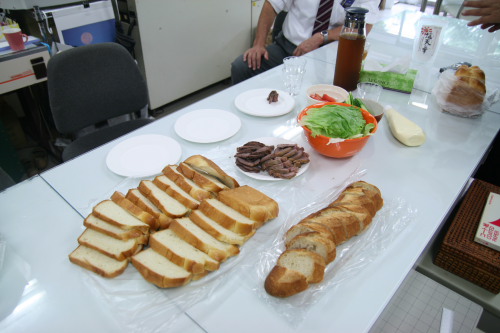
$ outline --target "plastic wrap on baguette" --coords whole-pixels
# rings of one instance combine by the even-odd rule
[[[318,273],[312,269],[317,266],[319,256],[324,263],[322,275],[329,263],[334,261],[336,246],[361,233],[369,227],[374,216],[383,207],[383,200],[380,190],[375,186],[363,181],[357,181],[348,186],[339,196],[336,200],[326,207],[306,217],[287,231],[285,235],[285,250],[278,260],[276,265],[267,276],[264,285],[266,292],[274,297],[289,297],[307,289],[309,283],[318,283],[324,279],[318,279]],[[297,254],[296,250],[301,250],[300,255]],[[288,258],[286,261],[282,257]],[[314,273],[316,278],[312,278]]]

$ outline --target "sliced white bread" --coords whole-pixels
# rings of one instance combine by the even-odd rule
[[[359,219],[352,214],[342,212],[338,210],[328,209],[323,209],[312,214],[311,214],[301,221],[300,223],[305,222],[313,222],[325,225],[331,230],[334,237],[334,242],[337,246],[343,243],[351,237],[355,235],[355,231],[359,229]],[[347,229],[345,225],[348,225],[352,232],[347,232],[346,229]]]
[[[124,209],[114,202],[110,200],[104,200],[97,204],[93,209],[92,214],[101,219],[109,223],[117,226],[123,229],[135,229],[143,231],[145,233],[149,232],[150,226],[137,218]]]
[[[163,256],[155,251],[151,248],[149,248],[140,252],[132,257],[131,259],[134,266],[144,278],[148,282],[152,283],[161,288],[167,288],[183,286],[190,282],[192,278],[192,274],[183,268],[173,263]]]
[[[209,159],[201,155],[192,155],[183,162],[189,165],[196,170],[203,172],[212,176],[216,178],[228,187],[231,188],[235,188],[239,186],[238,182],[234,178],[230,176],[224,171],[215,163]]]
[[[239,253],[239,249],[237,246],[220,241],[216,239],[199,227],[188,218],[178,218],[169,227],[181,238],[193,246],[209,255],[212,258],[220,262],[226,261],[224,260]]]
[[[105,278],[113,278],[123,273],[127,267],[129,262],[128,260],[119,261],[111,258],[97,251],[82,245],[79,245],[69,256],[69,260],[73,263],[93,272]]]
[[[182,189],[196,200],[200,201],[204,199],[214,197],[213,193],[209,191],[204,189],[198,185],[192,180],[187,177],[177,170],[178,166],[176,165],[169,165],[162,170],[163,174],[178,185]]]
[[[188,208],[162,190],[151,181],[149,180],[142,180],[138,188],[141,193],[145,196],[156,206],[165,214],[170,217],[175,218],[185,216],[189,212]]]
[[[258,227],[259,223],[245,216],[239,212],[218,200],[216,199],[206,199],[201,202],[199,209],[201,212],[225,228],[234,232],[240,235],[245,236],[253,234]]]
[[[124,240],[135,239],[138,244],[148,244],[148,234],[144,234],[141,230],[135,229],[122,229],[103,220],[99,218],[92,214],[91,214],[84,219],[84,224],[87,228],[95,230],[117,239]]]
[[[195,274],[200,274],[206,271],[213,271],[218,269],[221,263],[213,259],[203,252],[199,250],[182,239],[171,229],[167,229],[158,232],[151,236],[149,245],[157,252],[165,257],[175,264]]]
[[[306,276],[308,283],[316,283],[321,282],[324,278],[324,273],[326,266],[323,257],[316,253],[305,249],[290,249],[283,252],[278,259],[277,265],[283,267],[299,272],[305,276]]]
[[[137,218],[150,226],[152,230],[157,230],[159,226],[156,218],[152,215],[132,202],[132,201],[128,199],[121,192],[115,191],[111,197],[111,200]]]
[[[299,272],[294,270],[289,269],[285,267],[279,266],[274,266],[266,278],[264,285],[266,292],[271,295],[277,297],[288,297],[294,295],[303,291],[307,289],[309,285],[306,276]]]
[[[263,193],[249,186],[245,185],[232,189],[230,189],[219,192],[218,199],[225,204],[239,212],[243,215],[257,222],[261,225],[269,220],[278,217],[279,209],[278,203]]]
[[[236,233],[226,228],[225,228],[215,221],[207,216],[199,210],[197,210],[192,212],[189,217],[192,221],[205,231],[220,241],[231,244],[238,245],[242,245],[251,237],[255,234],[255,230],[244,236]]]
[[[300,234],[296,236],[287,244],[286,249],[305,249],[318,254],[322,256],[326,264],[331,263],[335,259],[336,255],[336,247],[333,241],[323,236],[318,232],[311,232]]]
[[[79,244],[93,249],[111,258],[121,261],[125,260],[135,254],[142,249],[142,245],[137,243],[135,239],[123,240],[119,240],[97,231],[87,228],[80,236],[78,239]]]
[[[168,228],[173,219],[165,214],[157,207],[145,196],[137,189],[130,189],[127,193],[126,198],[127,198],[139,207],[154,216],[157,220],[157,225],[158,225],[157,229],[152,230],[162,230]]]
[[[183,162],[179,164],[177,170],[180,172],[189,179],[190,179],[199,186],[204,189],[208,191],[216,193],[228,188],[227,186],[214,177],[209,175],[205,173],[200,172],[194,169],[186,163]]]
[[[200,202],[192,197],[192,196],[185,191],[173,181],[164,175],[161,175],[154,178],[153,183],[159,188],[164,191],[173,198],[179,202],[183,205],[190,209],[197,209]]]
[[[335,242],[334,236],[329,228],[325,225],[314,222],[307,221],[303,221],[291,227],[285,234],[284,238],[285,244],[289,244],[290,240],[297,236],[297,235],[309,232],[318,232],[327,238],[334,242]]]

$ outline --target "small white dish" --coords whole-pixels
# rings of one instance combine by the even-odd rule
[[[295,106],[295,99],[285,91],[268,88],[263,88],[259,89],[255,89],[244,92],[237,96],[235,100],[235,106],[242,112],[250,115],[262,117],[274,117],[286,114],[292,111]],[[267,99],[269,95],[274,90],[279,94],[277,102],[269,103]]]
[[[160,174],[163,168],[170,164],[176,164],[180,159],[182,153],[182,149],[179,143],[175,140],[166,136],[154,134],[148,134],[130,138],[119,143],[108,153],[106,160],[106,164],[111,171],[119,175],[127,177],[145,177]]]
[[[349,94],[346,90],[340,87],[334,85],[326,84],[316,84],[308,88],[306,92],[307,96],[308,105],[312,105],[314,104],[327,102],[328,101],[317,100],[311,97],[311,95],[316,94],[323,96],[324,93],[335,99],[335,102],[339,103],[343,103],[348,98]]]
[[[262,171],[258,173],[247,172],[242,170],[236,165],[236,169],[237,169],[248,177],[260,180],[272,181],[285,180],[285,179],[273,177],[266,172]],[[295,142],[281,138],[273,137],[264,137],[253,140],[254,141],[260,142],[266,145],[274,145],[275,147],[280,144],[295,144]],[[291,179],[294,179],[299,176],[306,172],[310,165],[311,161],[308,164],[302,165],[298,172],[296,176]],[[306,153],[311,157],[311,152],[307,147],[303,147]],[[235,157],[232,158],[235,160]]]
[[[238,132],[241,127],[241,120],[235,115],[228,111],[216,109],[200,109],[188,113],[180,117],[176,122],[174,128],[176,133],[182,138],[189,141],[199,143],[211,143],[221,141],[231,137]]]

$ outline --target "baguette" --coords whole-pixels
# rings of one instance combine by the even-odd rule
[[[323,279],[325,266],[334,260],[336,255],[336,246],[359,234],[369,226],[374,216],[383,205],[383,199],[380,191],[376,186],[362,181],[349,184],[334,202],[322,209],[309,215],[287,231],[285,237],[286,250],[278,259],[276,266],[272,269],[266,279],[264,286],[267,293],[277,297],[289,297],[307,289],[309,283],[319,282]],[[323,265],[313,258],[312,254],[322,259]],[[323,267],[323,276],[320,275],[318,267]],[[289,252],[291,251],[306,251],[304,252]]]
[[[447,102],[464,107],[478,107],[483,103],[486,92],[485,81],[485,73],[477,66],[473,66],[461,65],[455,73],[457,80],[452,87],[446,99]]]
[[[84,226],[88,228],[93,230],[98,231],[119,240],[124,240],[135,239],[140,244],[148,244],[148,234],[144,234],[141,230],[137,229],[122,229],[103,220],[98,218],[91,214],[84,219]]]
[[[245,236],[240,235],[222,226],[199,210],[196,210],[191,213],[189,217],[193,222],[213,237],[220,241],[227,243],[241,246],[251,237],[255,234],[255,230]]]
[[[207,174],[203,173],[197,171],[187,164],[182,161],[176,169],[186,177],[202,188],[210,192],[215,193],[222,191],[220,190],[229,189],[226,185],[214,177]]]
[[[188,284],[191,280],[193,276],[192,274],[183,268],[176,265],[163,256],[158,253],[151,248],[145,250],[138,253],[131,258],[132,263],[146,281],[152,283],[161,288],[169,288],[182,286]]]
[[[278,216],[279,211],[279,207],[276,201],[275,201],[263,193],[249,186],[245,185],[243,186],[219,192],[218,199],[223,203],[237,211],[243,215],[257,222],[259,227],[264,223]]]
[[[157,230],[159,226],[158,227],[158,222],[156,218],[152,215],[132,202],[132,201],[128,199],[120,192],[115,191],[111,197],[111,200],[137,218],[150,226],[152,230]]]
[[[154,177],[153,183],[159,188],[164,191],[170,196],[189,209],[193,210],[198,208],[200,202],[192,197],[190,194],[185,191],[180,187],[173,181],[164,175]]]
[[[101,219],[109,223],[117,226],[123,229],[129,230],[130,229],[135,229],[140,230],[144,233],[149,232],[149,225],[141,221],[111,200],[104,200],[97,204],[93,209],[92,214]]]
[[[134,239],[130,239],[126,241],[119,240],[92,229],[86,229],[80,236],[78,239],[79,244],[95,250],[109,257],[119,261],[125,260],[138,252],[142,249],[142,244],[140,244]]]
[[[206,271],[213,271],[219,269],[220,263],[210,257],[205,253],[197,249],[183,240],[171,229],[167,229],[158,232],[151,236],[149,245],[158,253],[164,256],[175,264],[194,274],[200,274]]]
[[[128,265],[128,260],[119,261],[111,258],[97,251],[82,245],[79,245],[69,256],[69,260],[73,263],[93,272],[105,278],[113,278],[123,273]]]
[[[234,245],[222,242],[216,239],[199,227],[188,218],[179,218],[172,223],[170,227],[178,236],[188,243],[207,254],[212,258],[220,262],[224,262],[226,259],[239,253],[239,248]]]
[[[137,189],[130,189],[127,193],[126,198],[128,199],[142,209],[150,214],[155,217],[157,223],[155,223],[156,228],[152,229],[155,231],[158,230],[162,230],[168,228],[173,219],[165,214],[157,207],[145,196]]]
[[[163,174],[171,180],[192,197],[197,200],[200,201],[204,199],[215,197],[213,193],[201,187],[192,180],[187,177],[178,171],[178,166],[174,165],[169,165],[162,170]]]
[[[186,215],[189,211],[187,207],[183,205],[175,199],[162,190],[150,180],[144,180],[140,182],[138,189],[145,196],[166,215],[172,218],[182,217]]]
[[[305,249],[309,251],[314,252],[320,255],[324,260],[326,264],[330,263],[335,259],[336,255],[336,248],[335,243],[331,240],[322,236],[319,232],[309,232],[298,235],[292,239],[290,241],[286,246],[286,249]]]
[[[239,187],[239,183],[232,177],[222,170],[219,166],[209,159],[201,155],[193,155],[183,162],[187,164],[196,170],[207,174],[216,178],[225,185],[230,188],[234,188]]]

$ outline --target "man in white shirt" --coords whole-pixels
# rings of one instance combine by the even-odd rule
[[[232,82],[235,84],[281,64],[284,58],[291,55],[300,56],[333,41],[337,41],[345,18],[345,7],[363,7],[369,10],[366,19],[366,30],[370,30],[377,17],[380,0],[334,0],[329,23],[328,29],[313,34],[313,29],[320,0],[265,0],[259,19],[253,47],[249,49],[232,63],[231,68]],[[274,42],[266,47],[266,39],[276,17],[282,11],[288,12],[284,21],[282,31],[276,38]]]

